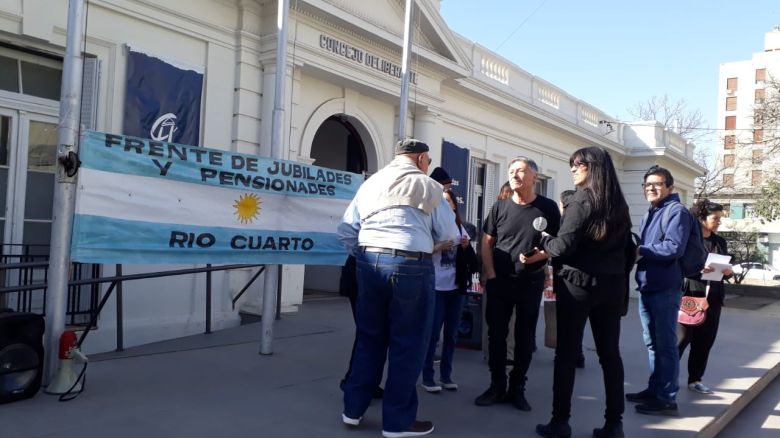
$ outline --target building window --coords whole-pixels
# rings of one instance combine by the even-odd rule
[[[763,69],[756,69],[755,74],[755,79],[756,83],[764,82],[766,79],[766,70],[765,68]]]
[[[60,96],[62,69],[62,64],[59,60],[44,58],[34,55],[0,47],[0,90],[23,94],[58,101]]]
[[[763,104],[765,100],[765,89],[756,89],[755,92],[755,103],[758,104]]]
[[[735,96],[731,97],[727,97],[726,100],[726,111],[733,111],[737,109],[737,98],[738,97]]]
[[[728,78],[727,81],[727,92],[735,92],[737,91],[738,83],[738,78],[734,77],[735,78]]]
[[[734,175],[732,174],[723,174],[723,183],[724,187],[733,187],[734,183]]]
[[[497,189],[497,176],[498,164],[472,157],[470,166],[469,185],[469,194],[467,202],[467,220],[481,229],[485,219],[497,197],[500,186]],[[502,179],[501,183],[506,180]]]
[[[744,218],[749,218],[756,217],[755,206],[754,204],[745,204],[744,207]]]
[[[733,149],[735,148],[736,140],[736,136],[734,135],[726,135],[724,138],[724,148],[727,149]]]
[[[760,129],[755,129],[753,132],[753,143],[762,143],[763,141],[763,129],[758,128]]]
[[[723,217],[730,217],[731,207],[729,203],[724,203],[723,205],[722,203],[723,209]]]
[[[735,158],[734,154],[727,154],[725,155],[724,156],[724,167],[727,168],[734,167]]]
[[[753,116],[754,120],[754,126],[760,126],[763,124],[764,118],[764,113],[761,109],[756,109],[754,112]]]
[[[764,156],[763,150],[753,150],[752,153],[752,163],[755,164],[760,164],[763,162]]]
[[[725,119],[725,129],[735,129],[736,127],[736,116],[726,116]]]
[[[752,170],[751,173],[751,181],[753,186],[760,186],[762,182],[763,174],[762,170]]]
[[[740,202],[733,202],[731,205],[729,217],[733,219],[743,219],[744,217],[744,203]]]

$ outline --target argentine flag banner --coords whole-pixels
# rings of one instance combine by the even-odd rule
[[[346,260],[346,252],[336,236],[336,229],[344,211],[364,179],[361,175],[288,161],[99,132],[89,131],[84,134],[80,147],[81,167],[79,171],[71,253],[72,260],[80,262],[158,264],[247,263],[340,265]]]

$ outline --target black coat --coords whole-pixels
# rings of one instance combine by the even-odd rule
[[[472,285],[472,274],[479,272],[479,260],[470,242],[465,248],[461,245],[457,245],[456,258],[456,285],[459,291],[464,293],[469,290]]]

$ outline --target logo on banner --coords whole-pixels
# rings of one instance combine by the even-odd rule
[[[150,135],[153,140],[169,142],[173,142],[173,135],[176,130],[177,132],[176,122],[177,116],[172,113],[167,113],[157,118],[150,131]]]
[[[260,198],[255,194],[250,193],[241,195],[234,203],[233,205],[237,219],[242,223],[251,223],[258,218],[260,211],[260,205],[262,202]]]

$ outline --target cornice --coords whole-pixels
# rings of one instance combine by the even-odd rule
[[[490,100],[495,104],[510,110],[510,112],[519,112],[530,117],[536,122],[552,126],[556,128],[562,128],[572,135],[600,145],[624,156],[626,149],[622,144],[597,134],[553,113],[547,112],[528,101],[495,89],[472,78],[467,78],[455,81],[462,90]]]
[[[149,0],[130,0],[121,3],[116,0],[90,0],[90,6],[97,6],[132,17],[136,19],[157,25],[176,32],[191,36],[196,36],[209,42],[233,49],[235,45],[235,29],[216,25],[196,18],[181,11],[162,6]],[[172,26],[170,21],[166,21],[150,13],[150,11],[158,11],[161,15],[172,16],[190,26],[184,27]],[[131,8],[132,3],[144,8]],[[237,10],[237,6],[234,2],[232,6]],[[220,4],[228,4],[220,0]]]

